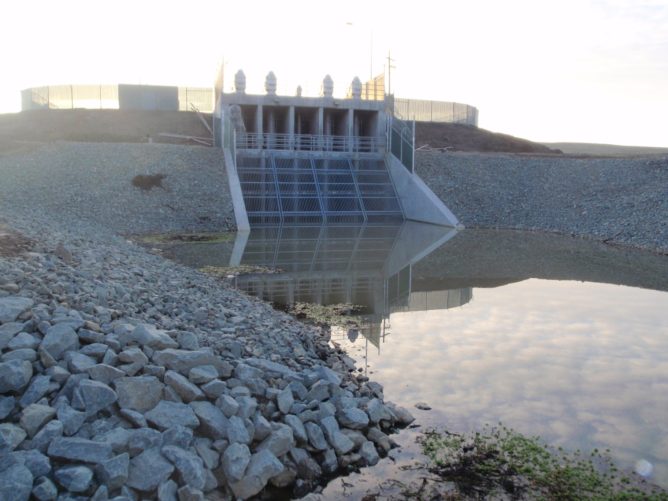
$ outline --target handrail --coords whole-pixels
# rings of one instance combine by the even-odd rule
[[[327,151],[338,152],[371,153],[376,152],[385,145],[384,139],[370,136],[348,136],[326,135],[298,134],[270,133],[251,133],[247,132],[238,134],[236,140],[237,149],[295,150],[300,151]]]

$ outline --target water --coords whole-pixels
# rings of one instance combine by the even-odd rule
[[[280,267],[286,272],[272,275],[253,274],[236,278],[237,287],[280,304],[302,301],[327,303],[348,302],[364,305],[364,324],[360,331],[332,328],[332,339],[347,350],[372,379],[384,384],[385,398],[411,409],[421,428],[404,431],[394,438],[403,446],[377,467],[349,477],[347,486],[335,480],[324,492],[331,497],[358,496],[381,479],[402,475],[397,468],[419,456],[414,440],[420,429],[442,426],[452,431],[466,431],[501,422],[527,435],[540,435],[547,443],[571,450],[609,449],[622,468],[632,469],[641,460],[653,465],[649,480],[668,488],[668,269],[668,257],[609,247],[601,244],[552,235],[466,230],[457,234],[429,225],[410,224],[399,227],[276,229],[253,232],[226,249],[176,247],[171,250],[173,257],[201,265],[226,262]],[[433,408],[422,412],[413,406],[422,400]]]

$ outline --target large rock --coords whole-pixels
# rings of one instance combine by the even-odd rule
[[[222,458],[222,467],[228,482],[235,482],[242,479],[251,458],[251,454],[247,445],[238,443],[233,443],[224,451]]]
[[[54,476],[57,482],[67,490],[74,493],[78,493],[86,491],[90,487],[93,477],[93,473],[91,469],[84,466],[65,466],[55,471]]]
[[[68,436],[74,435],[81,427],[86,419],[86,413],[78,411],[66,404],[62,404],[57,407],[57,417],[63,426],[63,433]]]
[[[4,349],[14,337],[18,334],[23,330],[23,322],[10,322],[0,325],[0,350]]]
[[[104,383],[98,381],[86,380],[82,380],[79,385],[79,391],[88,415],[92,415],[114,403],[118,398],[117,393]]]
[[[294,415],[290,414],[284,417],[285,423],[291,427],[295,438],[297,441],[303,444],[308,442],[308,437],[304,425],[300,419]]]
[[[185,377],[177,372],[169,369],[165,374],[164,379],[164,383],[172,387],[184,402],[188,403],[194,400],[201,400],[205,398],[204,393],[194,384]]]
[[[124,485],[128,478],[129,472],[130,459],[129,454],[124,453],[102,462],[98,464],[96,471],[99,481],[108,487],[108,489],[112,491]]]
[[[25,391],[19,402],[22,407],[26,407],[38,401],[48,392],[50,387],[51,377],[47,375],[38,375],[33,377],[28,387]]]
[[[66,323],[58,323],[48,329],[45,336],[42,341],[40,348],[50,354],[55,360],[59,360],[65,352],[78,349],[79,343],[79,339],[76,333],[72,327]]]
[[[233,416],[229,418],[227,430],[227,437],[230,443],[234,443],[251,444],[252,439],[244,423],[243,419],[237,416]]]
[[[0,420],[4,420],[14,409],[16,404],[16,399],[12,396],[0,396]]]
[[[215,356],[211,350],[205,349],[201,349],[196,351],[192,351],[175,349],[165,349],[154,353],[152,359],[155,364],[164,366],[168,369],[174,370],[186,376],[192,368],[204,365],[212,365],[218,369],[225,365],[219,357]]]
[[[201,431],[209,438],[216,439],[226,438],[227,434],[228,420],[220,409],[207,401],[198,401],[189,403],[200,422]]]
[[[13,464],[3,471],[0,472],[0,498],[4,501],[27,501],[29,500],[33,484],[33,475],[27,467],[21,464]]]
[[[29,383],[33,373],[33,369],[32,365],[29,361],[17,360],[12,360],[0,363],[0,393],[5,393],[19,390],[24,387]]]
[[[86,371],[89,375],[92,380],[98,381],[103,383],[108,384],[122,377],[126,376],[126,373],[112,366],[107,364],[101,363],[88,368]]]
[[[386,406],[377,398],[372,398],[366,405],[366,411],[368,415],[370,421],[375,424],[379,423],[382,420],[392,421],[394,416]]]
[[[338,416],[340,424],[345,427],[356,430],[364,429],[369,423],[369,418],[365,412],[355,407],[351,407],[346,409],[342,412]]]
[[[197,455],[176,446],[164,446],[161,451],[163,455],[169,459],[176,468],[183,482],[192,487],[200,490],[204,488],[206,482],[205,471],[202,460]]]
[[[257,446],[257,451],[267,449],[271,451],[275,456],[279,457],[287,453],[295,444],[292,428],[290,426],[282,424],[275,424],[274,427],[275,427],[274,431]]]
[[[143,452],[131,460],[129,476],[126,485],[131,488],[146,492],[152,491],[168,480],[174,471],[174,467],[160,452],[159,448],[152,448]]]
[[[63,433],[63,424],[57,420],[52,420],[45,425],[34,437],[31,442],[32,447],[37,450],[44,453],[55,438],[61,437]]]
[[[110,444],[74,437],[59,437],[53,439],[48,448],[48,455],[53,458],[90,463],[99,463],[110,458],[112,453],[112,448]]]
[[[247,499],[259,493],[266,485],[270,478],[280,474],[284,468],[283,464],[268,450],[265,449],[253,455],[252,456],[243,478],[237,482],[231,482],[230,486],[235,496],[241,499]]]
[[[27,433],[23,428],[11,423],[0,423],[0,454],[14,450],[26,437]]]
[[[117,379],[113,382],[118,398],[118,403],[121,408],[127,408],[141,412],[145,412],[153,408],[160,402],[164,385],[154,376],[140,376],[136,377],[126,377]]]
[[[397,419],[397,423],[402,426],[407,426],[414,422],[415,418],[408,410],[403,407],[390,403],[386,404],[386,405],[394,415]]]
[[[373,466],[378,463],[379,459],[378,453],[372,441],[365,441],[360,448],[359,453],[365,462],[369,466]]]
[[[20,421],[21,425],[31,438],[49,421],[55,416],[56,410],[50,406],[38,404],[32,404],[24,409]]]
[[[316,423],[310,422],[305,423],[305,427],[310,445],[317,450],[323,451],[328,449],[328,445],[322,430]]]
[[[297,373],[285,365],[265,359],[255,358],[249,358],[244,360],[245,363],[252,366],[260,369],[268,375],[272,377],[277,376],[287,379],[297,379],[298,377]]]
[[[178,425],[184,426],[192,428],[196,428],[200,423],[192,408],[185,404],[167,401],[160,401],[153,409],[145,414],[147,421],[162,430]]]
[[[121,337],[121,342],[125,343],[134,342],[142,346],[147,346],[159,350],[170,348],[178,348],[178,343],[169,336],[165,331],[158,329],[154,326],[149,324],[138,324],[133,331]]]
[[[55,501],[58,495],[58,490],[54,483],[50,479],[46,477],[41,477],[36,479],[32,492],[33,497],[39,501]]]
[[[346,454],[352,450],[355,444],[346,436],[341,432],[337,420],[332,416],[328,416],[322,419],[320,423],[326,437],[331,446],[335,449],[338,455],[342,455]]]
[[[23,312],[32,307],[34,303],[31,299],[15,296],[10,296],[6,297],[0,297],[0,324],[2,324],[15,321]]]
[[[291,390],[288,385],[285,389],[280,392],[277,396],[277,405],[280,411],[284,414],[288,414],[294,402],[294,398]]]

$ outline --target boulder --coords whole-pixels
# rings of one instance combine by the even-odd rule
[[[96,472],[98,480],[105,485],[112,491],[117,489],[124,485],[128,478],[130,462],[130,458],[128,453],[124,453],[104,461],[100,462],[96,468]]]
[[[192,428],[196,428],[200,423],[192,408],[185,404],[167,401],[160,401],[153,409],[145,413],[145,417],[149,423],[162,430],[169,428],[176,425],[186,426]]]
[[[75,466],[65,466],[55,471],[54,476],[57,482],[69,492],[78,493],[86,491],[90,487],[93,477],[93,473],[91,469],[84,466],[77,465]]]
[[[125,377],[114,380],[114,385],[118,398],[118,403],[121,408],[127,408],[141,412],[145,412],[153,408],[160,402],[162,395],[163,383],[153,376],[139,376],[137,377]]]
[[[220,409],[207,401],[198,401],[189,403],[200,423],[200,428],[204,435],[215,440],[227,437],[228,420]]]
[[[32,365],[29,361],[17,360],[11,360],[9,361],[0,363],[0,393],[5,393],[19,390],[28,384],[33,374],[33,369]]]
[[[85,462],[86,463],[99,463],[110,458],[112,453],[112,448],[110,444],[74,437],[57,437],[52,440],[48,448],[48,455],[53,458],[65,460]]]
[[[174,470],[174,466],[161,454],[158,447],[146,450],[131,460],[129,474],[126,484],[129,487],[144,492],[149,492],[154,490],[169,479]]]
[[[27,501],[29,500],[33,484],[33,475],[27,467],[21,464],[13,464],[3,471],[0,471],[0,498],[4,501]]]
[[[15,296],[10,296],[6,297],[0,297],[0,324],[11,322],[13,322],[25,311],[32,307],[34,303],[31,299]]]
[[[204,488],[206,480],[205,475],[205,471],[202,460],[197,455],[176,446],[164,446],[161,451],[163,455],[172,462],[179,474],[183,483],[200,490]]]
[[[82,380],[79,385],[79,391],[85,407],[86,412],[88,415],[92,415],[103,409],[104,409],[118,400],[117,393],[107,385],[98,381],[86,380]]]
[[[72,327],[66,323],[58,323],[49,328],[40,345],[40,349],[45,351],[51,355],[55,360],[59,360],[63,354],[69,351],[78,349],[79,343],[79,339],[76,333]]]
[[[241,480],[250,461],[251,457],[251,453],[247,445],[238,443],[233,443],[224,451],[222,458],[222,468],[229,483]]]
[[[48,405],[32,404],[24,409],[20,421],[21,425],[31,439],[48,421],[50,421],[56,414],[56,410]]]
[[[201,400],[206,397],[200,388],[191,382],[185,377],[177,372],[169,369],[165,374],[164,379],[164,383],[172,387],[185,403],[188,403],[194,400]]]
[[[247,499],[259,493],[266,485],[270,478],[280,474],[284,468],[283,464],[268,450],[266,449],[252,455],[250,461],[243,478],[237,482],[231,482],[230,486],[235,496],[241,499]]]

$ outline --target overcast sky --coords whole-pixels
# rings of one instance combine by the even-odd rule
[[[230,88],[235,70],[245,69],[249,91],[261,92],[266,72],[274,70],[281,92],[292,94],[299,83],[307,94],[317,94],[322,77],[330,72],[335,82],[335,94],[344,94],[354,75],[364,79],[382,71],[389,50],[395,60],[391,86],[396,96],[463,102],[479,107],[481,127],[540,141],[573,141],[668,146],[668,0],[564,0],[549,2],[537,0],[369,1],[338,0],[334,2],[306,1],[142,1],[4,0],[0,5],[0,113],[20,110],[20,89],[32,86],[69,83],[132,83],[210,86],[221,59],[226,58],[226,89]]]

